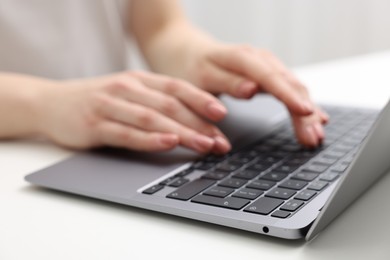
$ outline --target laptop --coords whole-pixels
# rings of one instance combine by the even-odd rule
[[[381,111],[359,108],[331,106],[322,107],[331,115],[330,123],[325,127],[326,139],[322,145],[315,149],[307,149],[300,146],[295,139],[286,108],[272,97],[265,95],[259,95],[249,101],[243,101],[225,96],[221,98],[230,112],[219,126],[232,142],[234,149],[229,154],[222,156],[209,155],[201,156],[183,148],[163,153],[144,153],[111,148],[105,148],[79,153],[70,158],[29,175],[25,179],[32,184],[61,191],[174,215],[286,239],[302,239],[311,240],[368,188],[384,174],[390,170],[390,101]]]

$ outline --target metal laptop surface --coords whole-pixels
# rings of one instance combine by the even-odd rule
[[[305,237],[311,225],[328,199],[338,182],[334,183],[298,212],[290,218],[280,219],[254,214],[248,214],[241,211],[236,211],[183,201],[168,199],[164,193],[159,196],[149,196],[141,192],[152,183],[162,180],[179,172],[200,156],[184,149],[177,149],[171,152],[155,154],[146,154],[114,149],[102,149],[96,151],[77,154],[73,157],[32,174],[26,176],[26,180],[36,185],[67,192],[152,210],[240,229],[288,239],[299,239]],[[271,97],[259,95],[250,101],[241,101],[226,97],[222,97],[230,112],[227,118],[222,122],[221,127],[236,147],[241,147],[268,134],[279,126],[287,116],[286,111],[282,105]],[[310,233],[308,238],[312,237],[327,222],[341,210],[331,210]],[[386,123],[377,124],[377,128],[389,127],[390,120],[388,113],[380,119]],[[356,178],[360,178],[361,173],[355,175],[351,169],[345,179],[352,182]],[[387,140],[378,145],[383,146],[379,151],[388,151],[390,146]],[[361,152],[358,157],[367,164],[371,160],[364,157],[365,153]],[[365,189],[361,188],[351,193],[351,200]],[[371,170],[383,171],[386,165]],[[389,132],[387,128],[385,132],[378,130],[383,140],[384,133]],[[378,151],[369,144],[370,153]],[[372,181],[377,178],[379,174],[372,174]],[[338,207],[345,208],[349,200]],[[390,110],[388,104],[386,111]],[[323,214],[328,210],[323,210]]]

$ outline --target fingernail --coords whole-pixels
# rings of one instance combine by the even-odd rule
[[[251,81],[245,81],[241,83],[238,88],[238,96],[242,98],[248,98],[252,96],[255,92],[256,87],[256,83],[255,83]]]
[[[208,152],[213,146],[215,141],[212,139],[208,137],[200,135],[196,135],[193,140],[193,144],[195,149],[200,152]]]
[[[217,119],[221,119],[227,114],[227,110],[223,105],[216,103],[212,102],[214,103],[209,104],[207,108],[207,110],[211,113],[212,117]]]
[[[231,144],[224,138],[220,136],[217,136],[213,139],[215,139],[216,145],[219,151],[224,154],[225,153],[229,152],[231,149]]]

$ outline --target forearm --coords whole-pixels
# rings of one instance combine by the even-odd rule
[[[6,73],[0,73],[0,139],[17,138],[26,137],[36,135],[40,133],[40,123],[39,110],[42,104],[40,104],[40,96],[45,89],[52,85],[50,81],[33,77],[18,74]]]
[[[178,77],[188,80],[188,71],[194,63],[194,58],[203,56],[199,54],[210,48],[216,44],[215,40],[210,36],[199,30],[188,22],[177,2],[173,0],[139,1],[135,0],[133,8],[132,18],[130,22],[133,34],[143,55],[151,69],[156,72]],[[149,14],[144,13],[149,11]]]

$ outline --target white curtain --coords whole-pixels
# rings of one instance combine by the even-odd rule
[[[386,49],[390,49],[390,0],[181,0],[187,14],[192,21],[221,40],[237,43],[249,43],[259,47],[270,49],[286,63],[293,66]]]

